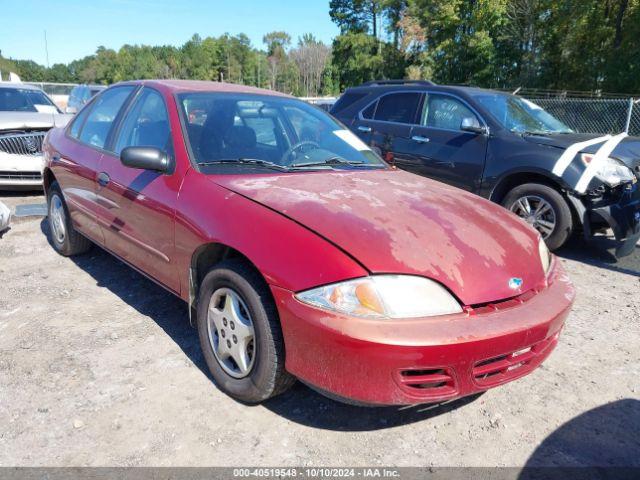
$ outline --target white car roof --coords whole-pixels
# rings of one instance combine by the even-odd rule
[[[15,88],[33,90],[42,91],[39,87],[27,84],[22,83],[0,82],[0,88]]]

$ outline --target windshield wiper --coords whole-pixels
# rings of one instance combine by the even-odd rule
[[[278,170],[284,171],[288,170],[288,167],[271,162],[266,160],[250,158],[244,158],[240,158],[226,159],[222,159],[211,161],[198,163],[198,165],[203,166],[223,164],[253,165],[261,166]]]
[[[293,163],[288,166],[291,168],[299,168],[321,166],[344,165],[348,165],[352,166],[356,165],[365,165],[367,162],[359,161],[351,161],[335,156],[322,161],[301,162],[297,163]]]
[[[530,136],[534,135],[540,136],[555,133],[557,133],[550,130],[547,130],[529,131],[527,130],[519,131],[515,130],[516,132],[521,134],[522,135]]]

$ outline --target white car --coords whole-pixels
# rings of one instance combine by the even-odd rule
[[[43,168],[42,147],[43,140],[48,130],[55,126],[64,126],[72,116],[63,114],[49,97],[39,88],[19,83],[0,83],[0,190],[17,189],[39,189],[42,185],[42,172]]]

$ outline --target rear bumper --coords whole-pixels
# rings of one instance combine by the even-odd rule
[[[528,298],[481,308],[465,314],[417,319],[379,321],[348,317],[317,309],[299,302],[292,292],[276,287],[271,287],[279,310],[285,341],[287,370],[305,382],[336,396],[368,404],[397,405],[437,402],[465,396],[512,381],[529,373],[544,361],[554,348],[574,298],[574,289],[558,263],[549,277],[549,286]]]

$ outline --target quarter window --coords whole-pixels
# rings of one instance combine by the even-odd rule
[[[72,123],[69,132],[71,136],[77,139],[79,137],[79,133],[85,120],[91,109],[91,107],[87,107],[77,114]]]
[[[378,102],[373,102],[373,103],[363,110],[362,115],[363,118],[368,119],[373,119],[374,114],[377,103]]]
[[[379,99],[374,118],[376,120],[410,124],[415,122],[415,118],[420,98],[421,93],[397,93],[385,95]]]
[[[134,88],[133,86],[122,86],[113,88],[104,92],[96,101],[89,114],[81,130],[79,139],[83,142],[103,149],[113,123],[120,109]]]
[[[167,150],[170,134],[168,114],[161,94],[154,90],[145,88],[136,100],[122,124],[115,148],[115,153],[120,154],[125,147],[134,146],[147,146]]]
[[[434,128],[438,128],[452,130],[460,130],[461,123],[463,119],[469,117],[478,119],[476,115],[460,101],[447,95],[429,94],[427,100],[424,105],[421,117],[421,125]]]

